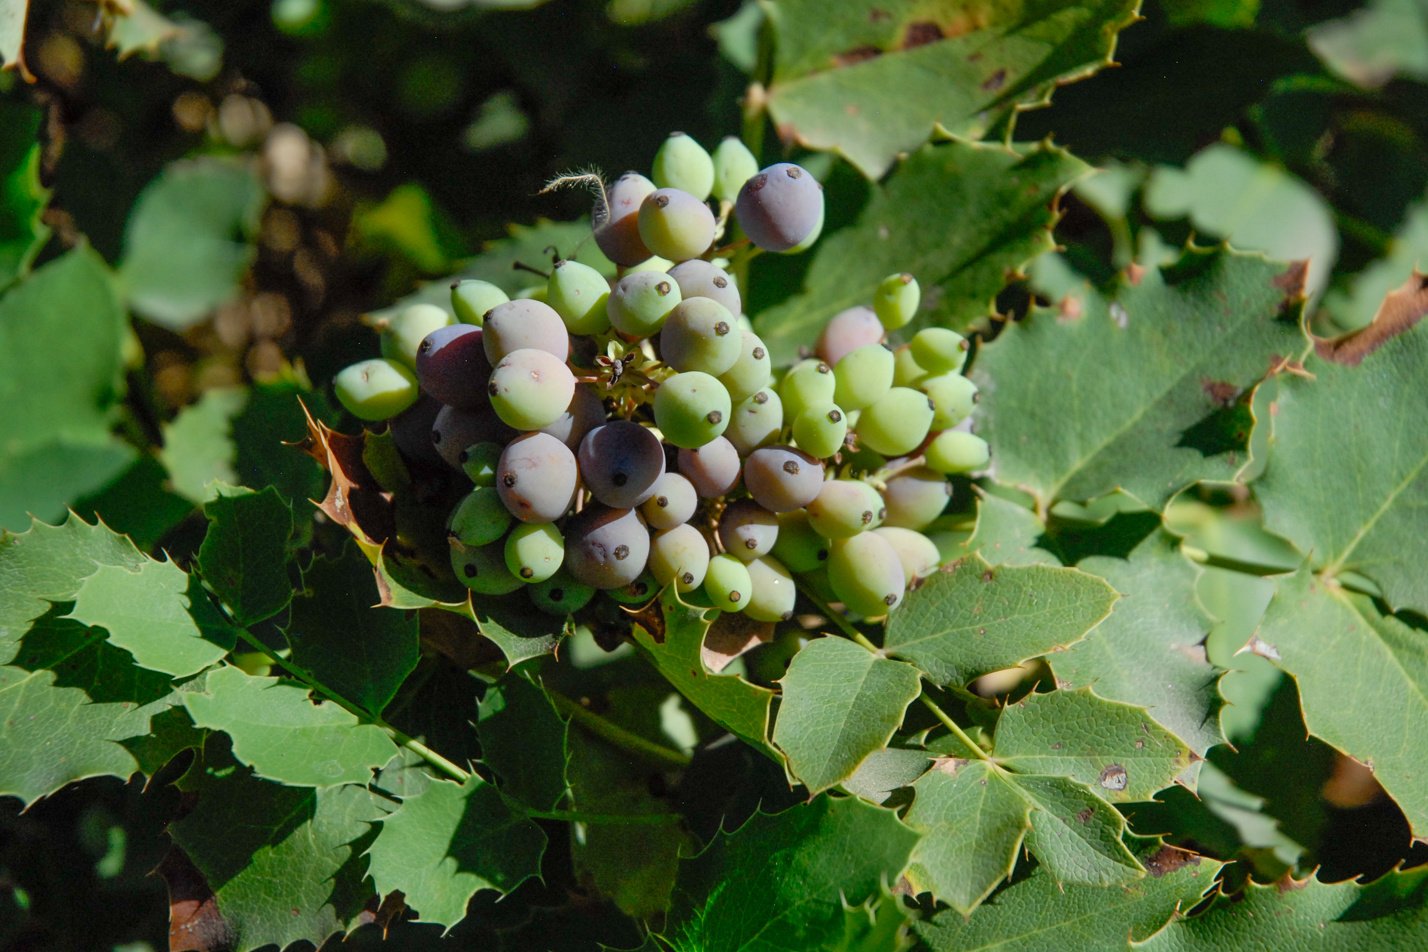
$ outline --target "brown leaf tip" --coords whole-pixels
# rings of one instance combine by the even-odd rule
[[[1305,259],[1291,263],[1287,269],[1273,279],[1272,285],[1283,292],[1286,303],[1293,301],[1303,300],[1306,296],[1306,288],[1309,265],[1309,261]]]
[[[1428,275],[1415,269],[1407,281],[1387,294],[1370,324],[1345,336],[1333,339],[1315,339],[1316,354],[1325,360],[1347,366],[1357,366],[1366,357],[1395,337],[1412,329],[1428,312]]]

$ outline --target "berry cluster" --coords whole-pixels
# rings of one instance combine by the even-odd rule
[[[577,261],[556,259],[545,284],[513,299],[488,281],[462,281],[452,286],[452,311],[419,303],[383,324],[382,357],[347,366],[334,380],[338,399],[365,421],[390,419],[394,442],[409,459],[439,461],[464,472],[472,485],[448,516],[452,569],[470,589],[488,596],[526,589],[537,607],[561,614],[581,609],[601,589],[619,601],[641,600],[669,585],[693,601],[765,621],[785,620],[795,608],[795,578],[861,616],[881,616],[897,606],[909,584],[939,566],[939,549],[923,531],[941,514],[951,494],[947,476],[986,466],[987,444],[958,426],[972,411],[977,388],[962,374],[967,342],[952,330],[927,327],[892,349],[887,336],[910,324],[921,299],[912,275],[890,275],[869,302],[831,317],[808,357],[779,374],[743,312],[741,294],[721,255],[735,249],[796,253],[814,243],[823,224],[823,189],[806,169],[784,162],[759,171],[751,152],[735,138],[726,139],[712,156],[688,136],[676,133],[659,149],[651,179],[632,171],[599,191],[592,238],[622,272],[614,283]],[[745,238],[718,248],[731,216]]]

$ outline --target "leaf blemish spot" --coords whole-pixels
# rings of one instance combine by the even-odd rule
[[[986,92],[995,93],[1004,86],[1007,78],[1007,70],[1001,67],[986,80],[981,85],[981,89]]]
[[[1075,814],[1075,817],[1077,821],[1083,824],[1089,822],[1094,814],[1093,808],[1087,807]]]
[[[1122,765],[1112,763],[1102,770],[1099,779],[1100,785],[1105,789],[1118,791],[1125,790],[1128,785],[1128,773]]]

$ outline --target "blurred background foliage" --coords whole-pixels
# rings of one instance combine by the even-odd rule
[[[765,160],[796,152],[741,109],[751,82],[767,78],[770,38],[753,0],[185,0],[30,0],[22,69],[0,72],[0,309],[23,317],[26,292],[66,250],[87,245],[117,272],[117,301],[88,286],[78,264],[44,305],[70,308],[73,321],[64,339],[0,338],[0,399],[33,392],[61,411],[0,421],[0,528],[23,529],[29,512],[52,522],[69,506],[181,558],[194,552],[212,479],[277,488],[297,505],[321,494],[321,472],[281,444],[305,432],[292,395],[338,424],[321,390],[335,370],[376,350],[365,316],[488,253],[479,267],[519,287],[511,261],[540,266],[548,243],[575,255],[582,229],[540,224],[585,215],[588,196],[539,194],[547,179],[570,168],[642,169],[671,129],[710,144],[741,130]],[[1051,107],[1027,112],[1003,130],[1022,142],[1047,137],[1098,168],[1063,201],[1062,256],[1043,258],[998,299],[1013,316],[1037,297],[1054,303],[1070,268],[1097,281],[1130,263],[1169,260],[1186,240],[1223,241],[1281,258],[1309,258],[1314,330],[1327,335],[1358,327],[1428,253],[1428,9],[1417,0],[1146,0],[1141,21],[1121,34],[1116,67],[1057,91]],[[1136,831],[1194,830],[1180,840],[1268,879],[1321,866],[1326,880],[1380,872],[1410,855],[1404,819],[1364,773],[1304,733],[1292,685],[1263,659],[1240,653],[1269,595],[1260,580],[1208,568],[1196,591],[1216,623],[1206,652],[1225,668],[1226,730],[1238,749],[1216,748],[1201,775],[1201,799],[1176,789],[1132,819]],[[68,788],[24,813],[0,801],[0,947],[28,950],[165,948],[168,923],[162,828],[184,804],[172,786],[101,781]],[[529,883],[457,930],[466,947],[579,948],[637,943],[634,920],[577,888],[582,876],[552,849],[545,884]],[[1207,491],[1176,506],[1175,530],[1258,561],[1288,558],[1282,544],[1260,531],[1252,499]],[[742,752],[704,769],[769,808],[789,797],[783,777]],[[848,164],[804,154],[830,189],[830,233],[855,217],[870,189]],[[427,948],[435,930],[360,928],[344,948]],[[773,262],[766,279],[793,286],[807,262]],[[13,62],[14,29],[0,16],[0,47]]]

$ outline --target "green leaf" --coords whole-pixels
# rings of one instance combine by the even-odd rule
[[[1260,6],[1260,0],[1161,0],[1169,23],[1177,27],[1194,23],[1204,23],[1227,28],[1246,28],[1254,26]]]
[[[216,389],[208,391],[196,403],[184,408],[163,430],[163,446],[158,453],[178,493],[199,504],[212,500],[219,492],[213,482],[259,488],[273,486],[296,512],[308,512],[308,500],[322,496],[323,477],[320,465],[297,446],[308,436],[303,401],[317,413],[323,402],[306,384],[292,378],[260,382],[249,388]]]
[[[1298,683],[1303,713],[1309,732],[1348,755],[1370,766],[1376,779],[1400,806],[1417,838],[1428,835],[1428,735],[1418,727],[1428,721],[1428,641],[1420,627],[1413,627],[1393,615],[1382,615],[1367,596],[1353,594],[1302,569],[1281,581],[1251,648],[1291,674]]]
[[[404,800],[399,810],[382,820],[380,832],[369,850],[370,875],[382,896],[401,890],[407,904],[417,910],[417,921],[438,923],[449,929],[465,916],[467,903],[477,891],[490,888],[507,894],[527,878],[537,876],[547,837],[533,822],[511,808],[494,787],[473,776],[461,785],[443,781],[434,782],[418,795]]]
[[[1065,298],[1057,311],[1038,309],[1006,330],[978,356],[973,378],[982,389],[977,431],[991,444],[993,477],[1034,493],[1048,506],[1053,500],[1089,500],[1119,489],[1158,509],[1184,486],[1199,480],[1229,480],[1243,464],[1250,421],[1241,399],[1283,359],[1301,356],[1306,342],[1299,324],[1304,270],[1220,249],[1189,249],[1173,267],[1136,269],[1108,295],[1087,284]],[[1055,372],[1027,374],[1025,367],[1051,365]]]
[[[17,796],[27,805],[69,783],[95,776],[128,777],[137,767],[134,757],[107,737],[113,721],[112,705],[93,705],[83,690],[58,686],[56,673],[50,670],[26,671],[18,668],[0,667],[0,795]]]
[[[963,915],[969,915],[1011,871],[1029,824],[1031,807],[1006,780],[1006,775],[985,761],[949,761],[926,773],[912,785],[916,797],[906,817],[908,825],[925,833],[915,849],[907,877],[918,892],[928,892]]]
[[[169,833],[203,875],[216,900],[217,911],[228,928],[234,949],[283,948],[302,941],[321,946],[329,937],[347,928],[362,911],[373,892],[364,880],[360,853],[381,813],[366,790],[357,784],[322,789],[296,788],[263,781],[247,771],[229,766],[220,771],[197,768],[182,782],[187,793],[195,799],[193,810],[169,826]]]
[[[199,567],[206,582],[211,586],[239,624],[248,625],[275,615],[288,605],[293,596],[287,568],[290,558],[288,543],[293,527],[292,512],[274,488],[268,487],[261,492],[225,487],[203,509],[210,524],[199,552]]]
[[[1268,465],[1256,486],[1267,530],[1288,539],[1324,573],[1359,572],[1377,582],[1390,606],[1428,612],[1428,575],[1421,569],[1428,552],[1418,525],[1428,502],[1428,437],[1418,423],[1428,412],[1428,391],[1422,384],[1428,369],[1428,323],[1417,321],[1425,306],[1416,278],[1389,298],[1372,325],[1324,349],[1335,359],[1312,358],[1305,363],[1314,380],[1293,377],[1281,380],[1273,409]]]
[[[1124,817],[1087,787],[1063,777],[1014,775],[1015,787],[1033,808],[1025,845],[1058,882],[1105,886],[1122,885],[1143,875],[1143,869],[1121,840],[1127,826]]]
[[[1040,566],[989,566],[979,555],[956,563],[925,581],[889,619],[884,647],[888,653],[912,662],[940,685],[961,685],[982,674],[1015,666],[1023,661],[1077,643],[1108,615],[1117,595],[1105,581],[1075,569]]]
[[[129,652],[137,665],[179,678],[192,675],[220,661],[235,645],[235,633],[213,607],[196,579],[186,574],[173,563],[145,560],[139,567],[101,566],[78,584],[70,617],[84,625],[106,629],[111,643]]]
[[[234,756],[261,777],[293,786],[327,787],[343,783],[363,783],[395,753],[395,745],[380,727],[359,723],[356,717],[331,702],[312,704],[305,688],[273,678],[249,676],[236,667],[225,666],[208,674],[204,692],[184,695],[183,702],[196,726],[226,732],[232,740]]]
[[[498,646],[511,667],[529,659],[553,653],[567,632],[567,620],[539,610],[527,604],[514,604],[504,599],[482,599],[480,605],[473,604],[474,598],[458,607],[458,613],[473,618],[482,634]]]
[[[1428,18],[1418,0],[1371,0],[1343,18],[1317,24],[1308,31],[1308,44],[1333,72],[1365,88],[1379,88],[1397,76],[1428,81]]]
[[[0,589],[8,596],[0,601],[0,661],[5,661],[13,655],[5,649],[13,647],[34,621],[50,610],[50,603],[72,601],[83,580],[100,565],[138,569],[148,560],[127,538],[117,535],[101,524],[89,524],[72,515],[60,525],[52,526],[36,521],[28,531],[18,534],[0,530]]]
[[[830,948],[845,932],[845,904],[857,906],[880,894],[883,884],[897,881],[918,838],[893,812],[851,798],[834,800],[822,795],[813,801],[773,815],[758,813],[736,831],[719,834],[700,855],[681,861],[665,937],[672,947],[683,952],[736,948],[750,952]]]
[[[1295,950],[1404,949],[1420,946],[1428,924],[1428,872],[1421,868],[1391,872],[1367,886],[1352,882],[1326,884],[1313,879],[1260,885],[1248,881],[1243,895],[1219,897],[1203,914],[1172,921],[1166,929],[1138,948],[1154,952],[1188,952],[1252,947]]]
[[[913,666],[883,658],[843,638],[829,637],[814,640],[797,652],[780,683],[782,698],[772,740],[788,757],[789,772],[815,795],[850,778],[872,753],[885,747],[900,724],[907,707],[920,693],[920,674]]]
[[[925,834],[915,850],[908,877],[916,889],[928,892],[967,915],[1011,872],[1022,841],[1057,882],[1103,886],[1124,884],[1144,874],[1142,868],[1121,840],[1126,820],[1111,806],[1086,787],[1064,777],[1013,774],[987,761],[948,759],[914,783],[915,799],[906,822]]]
[[[0,0],[0,64],[5,70],[24,64],[23,43],[28,0]]]
[[[1020,773],[1062,776],[1075,780],[1111,802],[1147,800],[1170,784],[1191,762],[1190,752],[1178,739],[1146,716],[1144,708],[1101,699],[1087,690],[1058,690],[1047,693],[1034,693],[1003,710],[995,731],[995,755],[1000,764]]]
[[[523,674],[512,672],[488,688],[480,703],[478,728],[483,762],[494,772],[503,793],[514,800],[540,810],[553,810],[565,798],[567,789],[566,770],[571,751],[567,736],[568,724],[557,712],[542,687]]]
[[[285,629],[295,662],[325,686],[373,714],[380,714],[418,663],[419,648],[419,623],[415,613],[377,606],[378,594],[371,566],[352,544],[337,558],[317,558],[304,574],[304,594],[293,600],[290,619]]]
[[[49,237],[50,230],[42,221],[42,215],[50,194],[40,181],[41,148],[37,141],[42,117],[40,111],[24,103],[0,101],[0,192],[6,199],[0,206],[0,290],[28,271],[33,260]],[[0,2],[0,34],[4,33],[5,4]],[[0,50],[0,56],[8,62],[13,59]]]
[[[892,747],[876,750],[863,761],[853,775],[843,782],[842,789],[872,802],[885,805],[895,792],[912,784],[928,770],[932,762],[932,755],[923,750]]]
[[[1332,275],[1339,248],[1338,232],[1330,206],[1318,191],[1281,167],[1226,144],[1214,144],[1194,155],[1183,169],[1168,166],[1154,169],[1146,187],[1145,210],[1158,220],[1187,218],[1198,234],[1230,241],[1238,250],[1263,252],[1277,261],[1309,261],[1306,291],[1316,299]]]
[[[754,685],[737,675],[712,674],[705,666],[701,651],[704,639],[717,613],[686,608],[671,595],[666,595],[660,606],[664,629],[662,638],[658,638],[643,624],[633,626],[633,640],[653,665],[685,698],[717,724],[761,750],[777,758],[767,740],[774,691]]]
[[[1066,949],[1111,949],[1142,941],[1156,934],[1183,911],[1193,907],[1214,884],[1222,864],[1167,846],[1149,849],[1140,856],[1150,875],[1117,889],[1061,884],[1041,868],[999,893],[996,902],[984,906],[970,919],[956,909],[939,912],[928,920],[913,923],[913,932],[929,952],[972,952],[995,949],[1005,952],[1035,952],[1046,948],[1049,940]]]
[[[1056,85],[1081,78],[1109,62],[1117,32],[1133,22],[1137,5],[1133,0],[1082,0],[1073,4],[1052,0],[1021,3],[963,2],[932,7],[907,0],[879,4],[877,17],[858,5],[830,5],[814,0],[782,0],[766,5],[777,52],[767,106],[782,137],[814,149],[838,150],[870,178],[881,177],[898,153],[913,150],[937,132],[976,139],[1020,109],[1047,101]]]
[[[790,361],[800,346],[810,346],[824,322],[842,309],[871,302],[876,285],[889,274],[902,271],[914,274],[924,290],[925,309],[918,322],[962,328],[992,313],[992,303],[1010,275],[1053,246],[1050,230],[1055,221],[1054,199],[1088,167],[1064,151],[1039,145],[1018,153],[1002,147],[953,142],[920,149],[903,160],[884,184],[873,187],[872,197],[855,222],[828,235],[816,245],[799,293],[757,314],[754,325],[780,362]]]
[[[149,320],[177,331],[189,326],[238,294],[239,281],[256,256],[252,240],[266,196],[253,169],[237,162],[210,157],[172,163],[142,191],[128,220],[119,272],[123,292],[132,309]]]
[[[1195,588],[1200,571],[1179,552],[1179,541],[1158,527],[1124,557],[1097,554],[1077,561],[1078,568],[1103,578],[1122,595],[1111,615],[1082,642],[1047,659],[1060,684],[1092,687],[1101,698],[1139,706],[1201,756],[1211,747],[1224,741],[1217,716],[1222,703],[1217,687],[1220,672],[1206,660],[1202,645],[1211,624],[1197,603]]]
[[[110,416],[120,390],[123,370],[122,352],[126,321],[113,290],[110,274],[97,254],[83,246],[44,266],[0,296],[0,403],[6,411],[0,418],[0,529],[27,527],[30,513],[47,520],[61,517],[66,503],[104,486],[132,462],[134,451],[110,436]]]
[[[662,915],[668,907],[681,852],[692,852],[695,845],[681,827],[670,803],[651,794],[652,782],[661,775],[659,770],[597,739],[585,738],[571,747],[568,770],[572,804],[577,813],[636,818],[663,814],[667,822],[597,822],[578,824],[572,827],[571,852],[578,881],[587,882],[629,916],[650,919]]]

